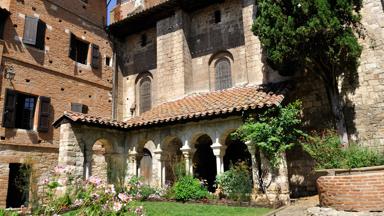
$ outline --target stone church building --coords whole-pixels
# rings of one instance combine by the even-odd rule
[[[289,77],[280,75],[265,64],[265,57],[258,38],[250,31],[258,7],[254,0],[185,0],[139,1],[128,0],[119,2],[111,14],[114,22],[107,30],[113,42],[115,65],[113,93],[114,98],[112,119],[66,111],[53,125],[60,128],[60,143],[59,164],[74,167],[78,174],[87,177],[93,175],[103,176],[112,183],[132,175],[142,176],[149,185],[163,186],[175,180],[174,165],[183,160],[187,172],[198,178],[207,180],[209,188],[213,192],[215,176],[229,169],[230,164],[245,160],[252,168],[254,186],[257,190],[257,179],[259,175],[256,168],[255,150],[252,146],[230,138],[230,134],[242,124],[247,113],[258,112],[298,98],[303,101],[305,122],[308,128],[328,128],[331,124],[330,110],[322,82],[312,74],[295,74]],[[378,0],[364,0],[363,17],[362,23],[366,29],[366,37],[360,41],[364,48],[359,70],[358,85],[351,91],[341,91],[347,102],[346,114],[350,138],[380,151],[384,151],[384,123],[383,112],[384,98],[384,15],[382,3]],[[298,150],[287,153],[288,163],[281,165],[279,177],[272,180],[267,190],[268,198],[287,203],[290,195],[300,195],[315,192],[314,177],[310,171],[313,164],[305,154]]]
[[[198,178],[207,180],[208,188],[213,192],[215,176],[229,169],[230,165],[242,160],[251,166],[255,192],[258,186],[258,165],[255,158],[256,152],[252,145],[231,139],[230,134],[242,124],[249,113],[261,112],[271,107],[297,99],[303,100],[305,124],[309,128],[328,128],[331,124],[330,110],[322,82],[311,73],[282,76],[267,65],[264,52],[257,37],[251,31],[253,20],[257,12],[257,3],[253,0],[120,0],[111,13],[113,22],[107,29],[108,37],[100,32],[102,16],[96,18],[100,21],[97,30],[81,22],[77,25],[91,29],[88,34],[80,28],[72,27],[82,19],[71,20],[69,27],[55,26],[70,37],[73,30],[83,42],[86,37],[99,46],[102,58],[89,50],[80,64],[74,63],[66,56],[57,56],[57,62],[64,62],[67,67],[59,69],[69,73],[62,76],[71,80],[65,88],[71,91],[65,101],[70,103],[70,97],[79,94],[84,98],[79,103],[89,103],[90,112],[80,109],[63,112],[62,108],[70,105],[62,103],[55,104],[54,129],[50,128],[53,137],[50,142],[58,144],[58,164],[74,168],[76,175],[86,178],[95,174],[110,182],[118,182],[134,175],[142,176],[146,183],[156,186],[164,186],[175,181],[175,164],[184,163],[186,172]],[[384,12],[381,0],[365,0],[362,12],[366,36],[361,42],[364,48],[356,87],[348,90],[341,88],[347,104],[345,111],[350,138],[380,151],[384,151],[384,84]],[[273,202],[288,203],[290,195],[298,196],[316,191],[313,175],[310,171],[314,164],[299,150],[287,153],[288,162],[280,165],[278,177],[272,179],[267,189],[267,197]],[[102,76],[92,73],[92,61],[95,57],[103,63]],[[78,9],[90,10],[88,20],[94,21],[91,4],[87,7],[83,0],[79,7],[71,8],[75,13],[81,13]],[[45,3],[41,8],[52,13],[53,7]],[[54,64],[59,68],[64,64],[51,63],[47,57],[43,66]],[[16,21],[23,16],[14,12],[10,17]],[[34,14],[34,5],[28,6],[28,13]],[[113,47],[113,57],[108,48],[108,42]],[[73,43],[71,38],[60,45]],[[105,100],[110,90],[112,98]],[[260,198],[255,193],[254,200]],[[109,72],[113,66],[113,75]]]

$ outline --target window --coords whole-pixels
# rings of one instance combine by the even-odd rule
[[[214,15],[215,23],[220,23],[221,21],[221,12],[222,11],[218,10],[214,12]]]
[[[87,114],[88,112],[88,107],[86,105],[78,103],[71,103],[71,111],[80,113]]]
[[[0,11],[0,39],[3,39],[4,30],[6,21],[8,17],[8,13],[5,13]]]
[[[99,46],[94,44],[92,44],[92,64],[91,62],[92,68],[97,69],[100,67],[100,55]]]
[[[41,50],[44,50],[45,40],[45,38],[46,24],[39,19],[35,17],[31,17],[27,16],[25,18],[24,32],[23,39],[23,43],[29,45],[33,46]]]
[[[141,80],[139,89],[140,95],[140,113],[142,113],[150,110],[151,108],[151,81],[149,77],[147,77]]]
[[[221,58],[216,62],[215,69],[215,78],[216,90],[221,90],[226,89],[232,87],[231,68],[231,66],[229,60],[225,58]]]
[[[75,35],[71,34],[70,45],[70,50],[69,57],[73,60],[79,63],[83,64],[87,64],[87,60],[89,47],[89,43],[81,40],[76,37]]]
[[[141,47],[142,47],[146,46],[148,43],[148,39],[146,34],[143,34],[141,37],[141,43],[140,41]]]
[[[3,122],[3,127],[8,128],[16,128],[29,130],[33,129],[34,119],[36,106],[38,97],[33,95],[24,94],[7,88],[6,92],[6,96],[4,105]],[[40,103],[39,106],[40,107],[39,114],[38,130],[42,132],[48,132],[50,125],[50,98],[41,96],[39,98]]]

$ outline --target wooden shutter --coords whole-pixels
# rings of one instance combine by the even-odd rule
[[[140,86],[140,113],[142,113],[150,110],[152,102],[151,101],[151,80],[147,77],[142,80]]]
[[[97,69],[100,67],[100,55],[99,46],[98,46],[94,44],[92,44],[92,68]]]
[[[37,30],[36,43],[35,47],[41,50],[44,50],[45,46],[45,36],[46,28],[46,24],[40,20],[39,19]]]
[[[224,58],[217,61],[215,68],[215,76],[216,86],[216,90],[221,90],[226,89],[232,87],[232,82],[231,73],[230,62],[226,59]]]
[[[26,44],[32,45],[36,45],[37,32],[38,28],[38,24],[39,20],[38,18],[26,16],[25,18],[24,33],[23,38],[23,42]]]
[[[38,131],[43,132],[47,132],[49,131],[50,123],[51,110],[50,109],[50,103],[51,99],[49,97],[41,96],[38,98],[40,99],[40,103],[39,118]]]
[[[16,109],[17,93],[14,91],[10,89],[6,89],[6,96],[4,105],[3,116],[3,127],[8,128],[14,128],[15,126],[15,119]]]

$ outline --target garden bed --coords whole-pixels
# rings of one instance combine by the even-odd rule
[[[350,169],[339,169],[321,170],[317,171],[325,174],[317,180],[317,186],[318,188],[320,205],[324,207],[331,207],[338,210],[349,211],[384,211],[384,166],[373,167]]]

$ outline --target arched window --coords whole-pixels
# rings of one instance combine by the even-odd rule
[[[233,87],[232,86],[231,67],[229,60],[225,58],[221,58],[216,62],[215,69],[215,82],[216,90],[221,90],[225,89]]]
[[[139,97],[140,103],[140,113],[142,113],[150,110],[151,108],[152,103],[151,98],[151,80],[149,77],[145,77],[147,78],[142,79],[140,83],[139,91],[140,95]]]

